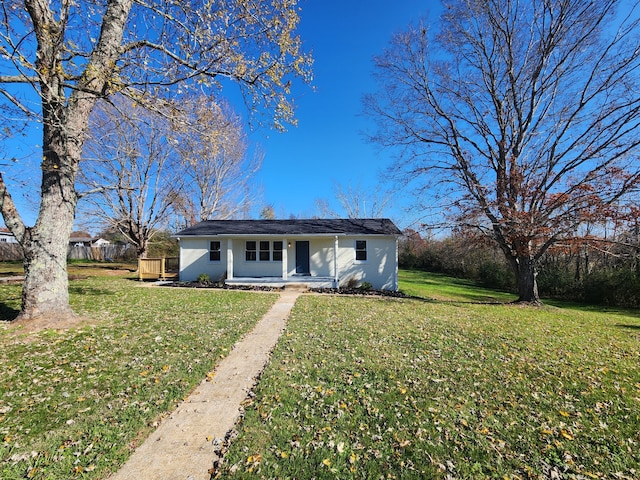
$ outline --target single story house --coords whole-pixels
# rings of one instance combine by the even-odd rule
[[[69,243],[69,247],[101,247],[110,244],[110,241],[103,239],[99,237],[93,238],[89,233],[81,231],[75,231],[70,234]]]
[[[91,247],[92,237],[89,233],[81,231],[75,231],[70,234],[69,243],[69,247]]]
[[[18,243],[14,235],[10,232],[8,228],[4,227],[0,227],[0,242],[3,243],[7,243],[16,244]]]
[[[390,219],[291,219],[287,220],[207,220],[176,233],[180,247],[180,281],[194,281],[202,274],[206,274],[212,280],[235,284],[255,285],[266,284],[276,286],[297,283],[320,288],[361,285],[366,281],[373,289],[398,290],[397,242],[401,233]]]

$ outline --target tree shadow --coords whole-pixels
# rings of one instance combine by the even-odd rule
[[[0,321],[11,322],[15,320],[20,312],[19,310],[12,307],[3,302],[0,302]]]
[[[636,330],[640,330],[640,325],[627,324],[623,324],[619,323],[614,325],[617,327],[623,329]]]
[[[69,293],[76,295],[83,295],[102,296],[111,295],[109,296],[116,294],[113,291],[105,289],[84,286],[78,285],[69,285]]]

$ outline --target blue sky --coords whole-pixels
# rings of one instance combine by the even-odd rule
[[[375,188],[393,159],[392,152],[386,152],[367,142],[363,132],[371,126],[371,120],[362,115],[362,96],[376,89],[372,78],[373,56],[381,53],[394,33],[403,29],[412,21],[437,6],[440,2],[420,0],[398,0],[392,3],[384,0],[361,1],[349,0],[302,0],[301,24],[299,30],[304,43],[314,56],[314,82],[315,92],[303,87],[294,91],[299,125],[283,133],[261,130],[254,132],[251,138],[262,146],[265,154],[262,168],[258,178],[263,188],[264,203],[273,205],[277,217],[309,217],[317,214],[316,199],[325,199],[338,211],[334,190],[336,182],[345,187],[351,186],[366,190]],[[396,194],[386,214],[395,220],[401,228],[413,221],[402,209],[403,197],[410,192]]]
[[[317,216],[316,200],[328,200],[331,207],[340,210],[335,198],[335,184],[366,190],[375,189],[393,158],[392,152],[380,152],[378,147],[367,142],[363,132],[371,126],[371,120],[362,115],[362,96],[375,90],[372,74],[373,56],[381,53],[395,32],[403,29],[412,21],[431,10],[432,15],[440,3],[434,0],[397,0],[393,2],[382,0],[299,0],[302,10],[299,32],[307,51],[311,51],[314,58],[314,89],[300,84],[293,92],[299,125],[282,134],[264,127],[250,133],[250,140],[264,152],[263,165],[256,179],[260,187],[259,205],[273,205],[277,218]],[[0,166],[25,223],[32,226],[35,221],[38,197],[33,185],[39,184],[40,178],[35,178],[23,185],[11,178],[11,159],[16,158],[23,172],[39,172],[41,134],[12,139],[11,152],[5,151],[0,158]],[[410,225],[413,219],[402,208],[411,192],[395,194],[392,205],[384,212],[402,228]],[[222,97],[235,95],[230,91],[222,91]],[[239,104],[238,113],[248,116]]]

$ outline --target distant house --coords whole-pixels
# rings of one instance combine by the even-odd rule
[[[8,229],[4,227],[0,227],[0,243],[7,243],[7,244],[11,243],[15,244],[18,243],[14,235]]]
[[[401,233],[390,219],[295,219],[291,220],[207,220],[176,233],[180,246],[180,281],[195,281],[200,274],[206,274],[213,280],[234,284],[260,285],[265,284],[281,286],[290,283],[301,283],[318,287],[333,287],[362,284],[366,282],[376,289],[398,290],[397,241]]]
[[[69,239],[69,246],[74,247],[92,247],[92,238],[90,234],[86,232],[79,231],[77,232],[72,232]]]
[[[92,240],[92,246],[95,247],[100,247],[108,245],[112,244],[111,243],[110,241],[102,238],[96,238]]]

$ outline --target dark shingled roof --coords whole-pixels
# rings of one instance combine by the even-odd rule
[[[401,235],[400,231],[390,219],[292,219],[288,220],[207,220],[174,234],[178,237],[197,236],[230,235],[320,235],[324,234],[331,235]]]

